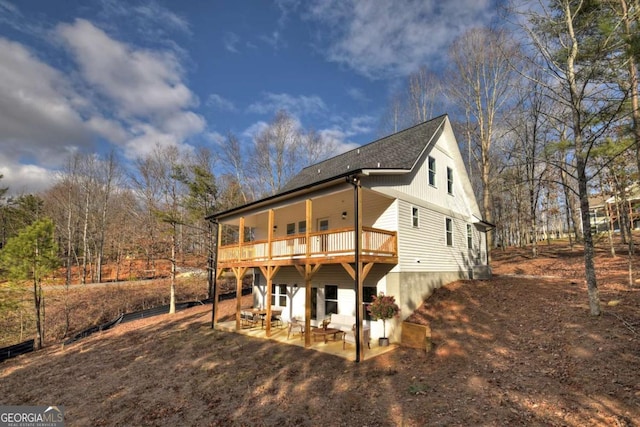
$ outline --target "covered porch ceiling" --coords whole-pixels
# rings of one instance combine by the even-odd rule
[[[233,226],[239,226],[240,218],[244,218],[245,227],[254,228],[267,227],[269,211],[273,209],[276,222],[278,218],[278,213],[286,212],[287,217],[305,218],[306,210],[306,200],[311,200],[313,208],[313,218],[321,218],[330,216],[338,212],[347,212],[348,223],[354,223],[354,192],[351,186],[345,187],[336,190],[306,196],[264,206],[222,219],[220,219],[220,223]],[[390,202],[394,199],[363,187],[362,192],[363,204],[372,203],[377,204],[383,200]],[[364,226],[372,226],[365,223]]]

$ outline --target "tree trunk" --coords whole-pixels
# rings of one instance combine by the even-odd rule
[[[40,284],[40,279],[38,273],[37,262],[39,251],[39,249],[36,242],[35,253],[36,255],[34,259],[33,268],[33,284],[35,312],[36,328],[36,336],[34,342],[34,348],[37,350],[41,349],[43,345],[42,330],[41,308],[42,296],[42,290]]]
[[[172,224],[171,249],[171,275],[170,304],[170,308],[169,313],[174,315],[175,311],[175,302],[176,304],[175,296],[176,274],[176,228],[175,224]]]
[[[585,274],[586,278],[590,311],[593,316],[598,316],[601,314],[599,293],[596,278],[594,260],[594,249],[590,223],[589,205],[586,173],[583,159],[579,155],[577,158],[578,182],[583,231],[584,245],[584,254]]]
[[[487,150],[483,150],[482,157],[482,171],[483,193],[483,210],[484,220],[489,223],[493,223],[493,204],[491,199],[490,182],[490,169],[489,154]],[[491,263],[491,252],[494,242],[493,231],[491,231],[486,233],[487,239],[487,263]]]
[[[629,73],[629,79],[630,95],[632,119],[633,125],[632,127],[636,150],[636,163],[639,172],[640,170],[640,102],[638,71],[636,63],[636,59],[633,54],[629,54],[626,60]],[[620,0],[620,4],[622,12],[622,19],[625,29],[625,34],[630,41],[634,33],[634,19],[630,19],[629,12],[629,8],[626,0]],[[637,26],[638,20],[638,9],[640,5],[637,0],[632,3],[631,9],[635,11],[635,23]]]
[[[81,271],[81,283],[84,284],[86,283],[87,269],[87,260],[89,248],[88,247],[88,233],[89,213],[89,209],[90,191],[87,184],[85,191],[86,192],[85,199],[85,210],[84,214],[83,237],[83,257]]]
[[[605,198],[604,202],[604,206],[605,216],[607,219],[608,226],[607,229],[608,238],[610,249],[611,256],[615,258],[616,256],[615,248],[613,238],[613,227],[610,218],[609,209]],[[604,187],[602,181],[601,180],[600,187],[600,192],[603,198],[605,194]],[[596,232],[597,230],[597,220],[596,222]]]

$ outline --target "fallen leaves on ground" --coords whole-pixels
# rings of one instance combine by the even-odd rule
[[[122,325],[65,347],[56,344],[42,351],[4,362],[0,367],[0,393],[4,405],[64,404],[68,425],[317,426],[448,426],[452,425],[635,426],[640,418],[640,385],[637,380],[640,366],[640,288],[626,286],[628,266],[626,257],[611,258],[603,249],[596,258],[603,315],[594,318],[589,313],[584,275],[580,268],[581,252],[562,247],[541,248],[541,257],[531,258],[525,249],[493,253],[495,278],[485,281],[459,281],[440,288],[411,315],[412,320],[431,325],[434,349],[428,354],[405,347],[359,363],[305,349],[210,329],[210,307],[197,307],[172,315],[166,315]],[[223,316],[233,314],[236,301],[225,301],[220,307]]]

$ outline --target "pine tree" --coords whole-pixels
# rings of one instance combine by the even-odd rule
[[[15,281],[31,281],[33,285],[34,303],[36,327],[35,349],[41,348],[43,343],[41,310],[43,305],[42,281],[45,276],[50,273],[58,266],[57,245],[54,239],[54,224],[49,218],[37,221],[21,230],[18,235],[10,239],[0,253],[0,267],[7,272],[9,279]]]

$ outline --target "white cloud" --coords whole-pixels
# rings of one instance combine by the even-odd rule
[[[174,54],[169,51],[155,51],[133,48],[112,38],[88,21],[78,18],[73,24],[62,24],[57,27],[57,32],[71,51],[80,66],[83,77],[105,96],[117,104],[124,114],[136,116],[161,116],[179,109],[196,105],[197,99],[181,80],[181,66]]]
[[[197,98],[183,82],[183,70],[177,57],[172,51],[140,49],[115,39],[88,21],[79,19],[72,24],[59,24],[56,31],[79,65],[81,75],[102,98],[96,97],[93,101],[98,109],[105,110],[114,115],[113,120],[94,119],[90,122],[91,128],[103,136],[125,148],[125,157],[132,158],[149,153],[156,144],[182,146],[188,138],[204,130],[206,126],[205,118],[189,110],[197,105]]]
[[[221,111],[226,111],[233,112],[238,111],[234,103],[218,94],[212,93],[207,97],[206,105]]]
[[[181,16],[162,6],[153,0],[137,2],[135,5],[130,2],[123,2],[120,0],[100,0],[99,5],[101,9],[99,15],[107,21],[117,22],[121,23],[126,22],[125,26],[136,31],[139,35],[148,40],[156,42],[163,41],[169,31],[175,31],[185,34],[191,34],[191,29],[188,20]]]
[[[349,88],[347,91],[348,96],[354,100],[360,103],[365,104],[371,102],[371,100],[361,89],[357,88]]]
[[[376,117],[366,115],[364,116],[360,116],[352,117],[349,121],[349,127],[348,127],[350,135],[367,134],[372,132],[377,121]]]
[[[212,131],[214,132],[206,132],[205,137],[215,145],[218,146],[222,146],[226,139],[226,137],[218,132]]]
[[[141,21],[147,26],[151,26],[155,28],[169,27],[186,33],[191,33],[190,26],[187,20],[181,16],[161,6],[157,3],[153,1],[149,1],[149,2],[139,5],[133,8],[139,15]],[[128,6],[126,10],[130,10]]]
[[[67,155],[66,147],[70,145],[89,146],[91,142],[90,134],[77,108],[85,103],[74,90],[70,87],[61,73],[42,62],[21,44],[0,38],[0,49],[3,58],[0,62],[0,144],[4,155],[15,160],[24,158],[52,165]]]
[[[0,180],[0,188],[9,187],[8,195],[11,196],[34,193],[47,189],[55,179],[55,172],[46,168],[34,165],[23,165],[15,163],[15,161],[0,154],[0,174],[4,176]]]
[[[251,125],[241,133],[242,136],[249,139],[253,140],[255,136],[262,132],[265,129],[269,126],[266,122],[262,121],[257,121],[259,122],[254,123]]]
[[[33,20],[28,20],[24,18],[24,16],[18,7],[14,4],[8,1],[0,0],[0,23],[4,24],[21,33],[39,36],[42,36],[46,31],[40,23]]]
[[[93,116],[87,122],[87,127],[93,131],[96,134],[107,140],[118,144],[122,144],[128,139],[129,135],[126,129],[124,129],[121,123],[114,120],[110,120],[99,116]]]
[[[287,45],[285,41],[282,38],[280,31],[274,31],[268,35],[262,35],[258,38],[263,41],[267,44],[273,49],[277,50],[281,47],[286,47]]]
[[[239,53],[239,51],[237,47],[240,42],[240,38],[239,37],[236,33],[232,32],[225,32],[224,36],[223,37],[223,44],[226,50],[227,50],[234,53]]]
[[[195,134],[202,132],[206,126],[206,122],[201,116],[190,111],[180,111],[172,114],[162,123],[161,128],[165,131],[174,135],[180,140],[184,140]]]
[[[17,7],[5,0],[0,0],[0,23],[37,37],[54,43],[46,45],[49,49],[62,46],[71,54],[77,65],[67,63],[59,53],[48,51],[42,57],[22,44],[0,37],[0,161],[2,178],[0,185],[9,186],[11,194],[40,191],[51,185],[58,169],[72,152],[93,151],[96,143],[102,140],[121,146],[127,159],[148,153],[156,144],[177,146],[182,150],[192,150],[187,141],[207,129],[205,119],[191,110],[198,104],[198,99],[185,84],[183,67],[184,53],[172,40],[164,39],[144,44],[148,46],[160,44],[169,48],[140,48],[115,39],[89,21],[81,19],[55,26],[54,30],[44,30],[52,24],[34,18],[31,28]],[[113,17],[121,13],[122,19],[111,22],[136,21],[151,31],[154,22],[163,22],[155,36],[165,35],[170,30],[177,30],[184,34],[190,34],[188,22],[152,1],[143,1],[130,8],[122,8],[120,1],[100,0],[105,11],[101,16]],[[149,40],[153,35],[142,28],[136,28],[137,32],[144,35],[137,40]],[[43,58],[54,58],[64,71],[44,62]]]
[[[278,94],[272,93],[266,93],[263,100],[255,102],[248,107],[247,111],[252,113],[265,114],[272,114],[279,110],[285,110],[294,115],[313,114],[321,113],[326,111],[327,107],[322,99],[318,95],[304,96],[306,95],[294,96],[283,93]]]
[[[183,144],[182,138],[175,133],[167,132],[146,122],[142,122],[132,126],[131,130],[135,136],[129,138],[125,144],[125,155],[130,159],[141,157],[151,154],[156,147],[165,147],[174,146],[183,152],[191,152],[194,148],[189,145]]]
[[[452,40],[469,28],[489,23],[495,16],[497,12],[495,5],[489,0],[426,1],[422,0],[381,0],[373,2],[366,2],[355,0],[316,0],[308,9],[307,18],[318,22],[327,27],[324,34],[329,34],[329,38],[320,42],[326,44],[325,56],[331,61],[345,64],[359,73],[370,78],[383,78],[400,76],[408,74],[415,70],[419,65],[427,63],[433,66],[441,65],[446,49]]]
[[[369,116],[356,116],[358,117],[353,117],[348,120],[339,119],[340,123],[330,128],[319,130],[320,135],[326,140],[334,144],[337,148],[337,153],[342,153],[358,147],[362,144],[350,140],[353,136],[370,134],[376,121],[376,118]]]
[[[336,147],[335,155],[340,154],[358,147],[360,144],[348,140],[347,133],[337,128],[333,128],[329,129],[320,130],[319,133],[324,141]]]

